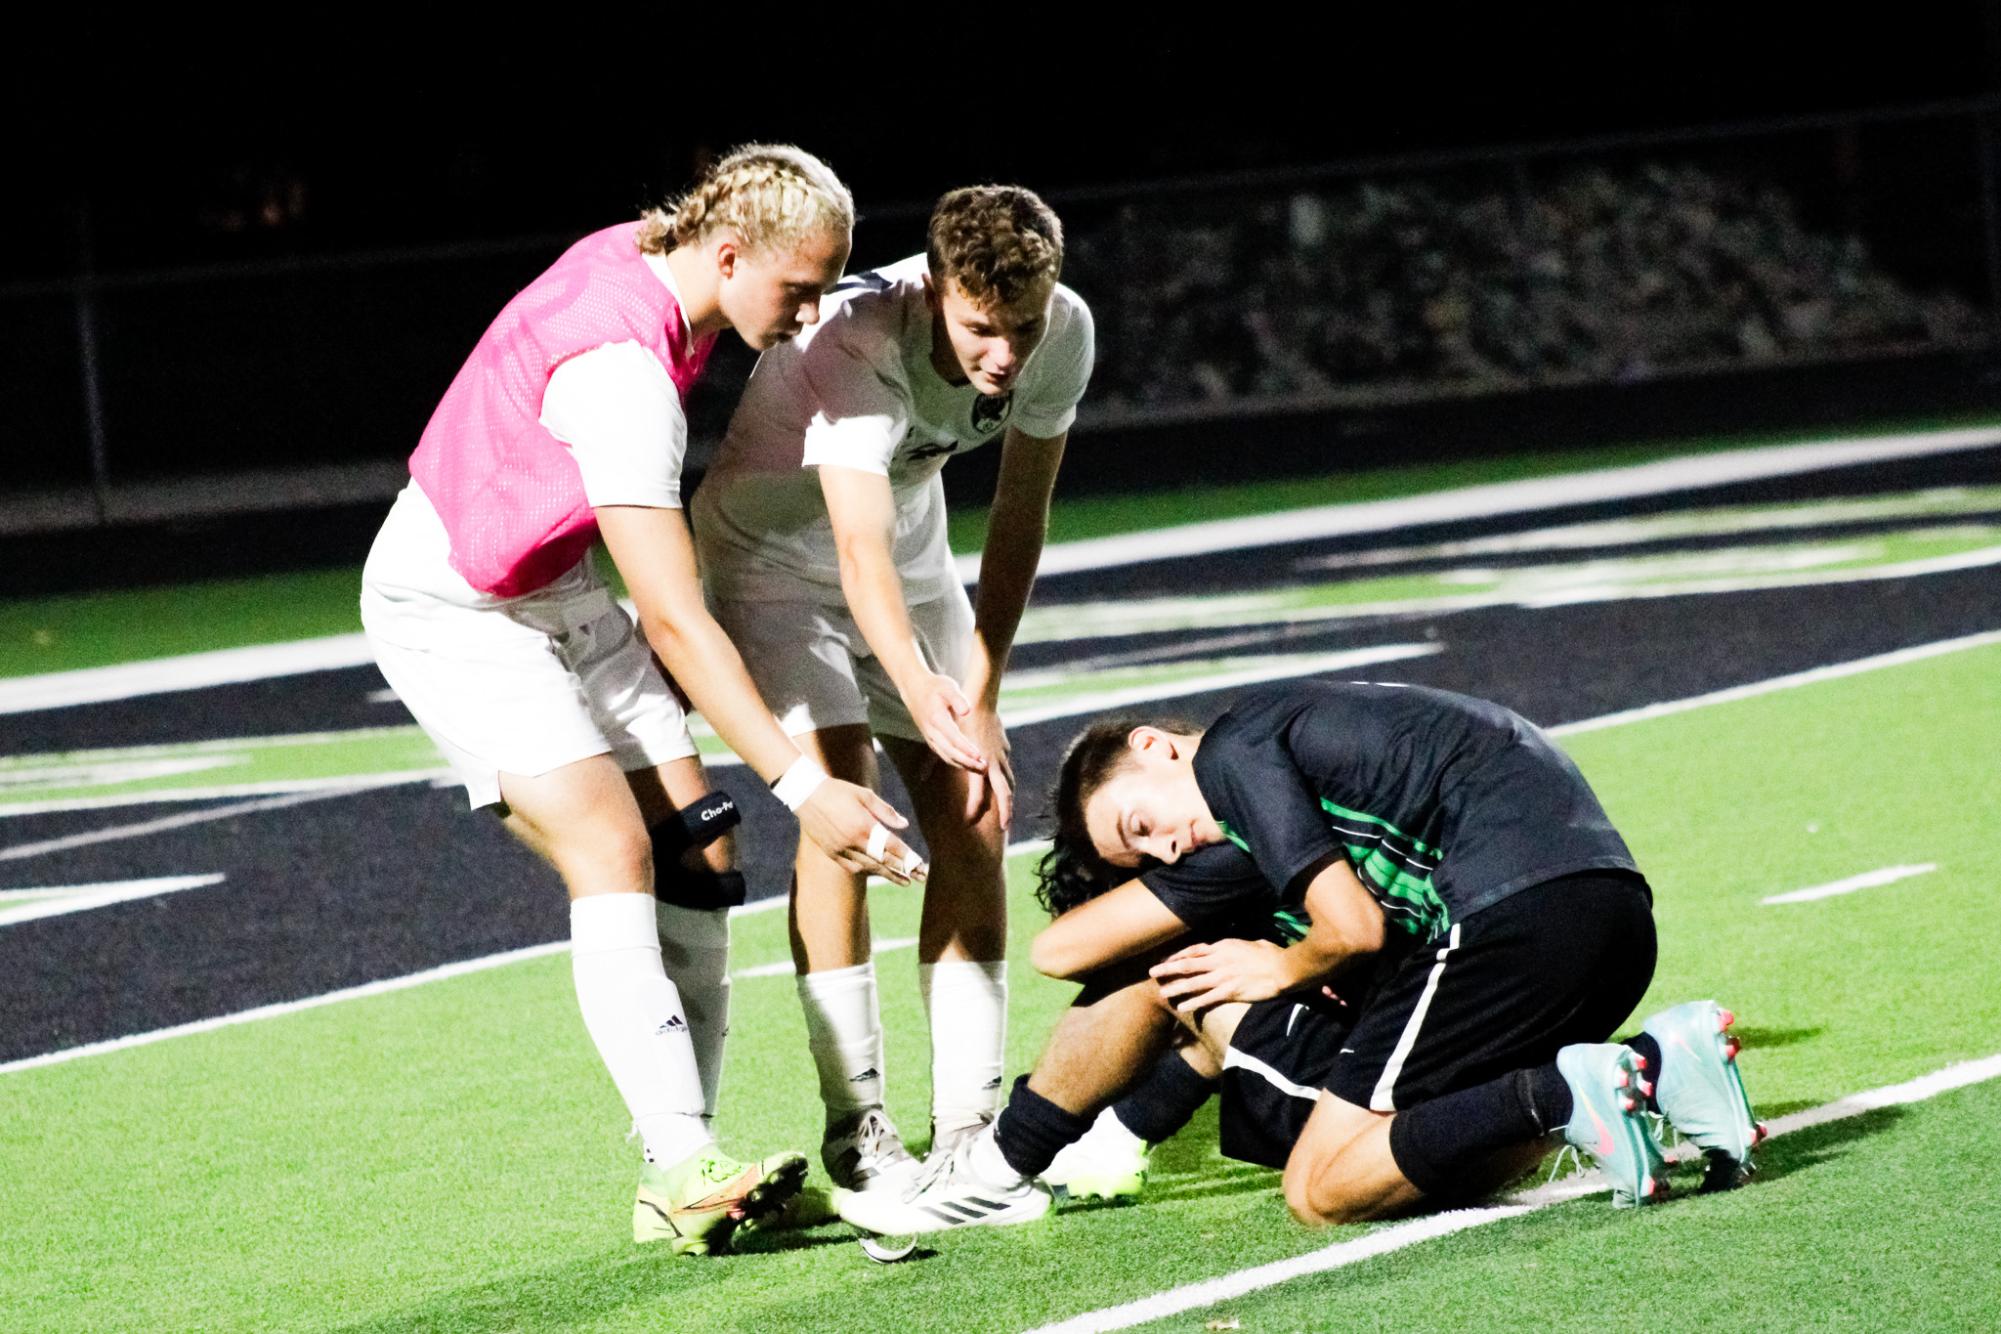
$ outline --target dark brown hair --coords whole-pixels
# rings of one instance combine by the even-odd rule
[[[1136,727],[1147,726],[1182,735],[1199,736],[1204,728],[1180,718],[1129,716],[1094,723],[1074,738],[1065,753],[1050,802],[1056,822],[1051,848],[1038,863],[1036,897],[1054,917],[1145,871],[1152,862],[1137,868],[1114,867],[1098,855],[1085,824],[1085,806],[1104,784],[1135,760],[1127,739]]]

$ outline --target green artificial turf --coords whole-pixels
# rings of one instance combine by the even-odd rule
[[[1034,1227],[948,1235],[900,1267],[869,1265],[836,1225],[767,1240],[761,1253],[679,1262],[626,1241],[637,1150],[575,1014],[565,959],[557,955],[391,994],[0,1077],[0,1323],[23,1329],[391,1329],[1014,1330],[1327,1245],[1288,1221],[1269,1174],[1216,1159],[1211,1111],[1162,1151],[1154,1189],[1140,1206],[1081,1208]],[[2001,717],[2001,647],[1987,647],[1566,738],[1655,882],[1664,949],[1649,1004],[1714,993],[1741,1013],[1747,1082],[1764,1115],[1795,1110],[2001,1050],[2001,980],[1992,868],[2001,861],[2001,790],[1992,780],[1994,720]],[[1241,1302],[1246,1328],[1457,1328],[1638,1322],[1667,1328],[1843,1325],[1991,1328],[1992,1286],[1979,1287],[1997,1230],[1982,1163],[2001,1157],[1992,1086],[1777,1142],[1766,1179],[1732,1197],[1681,1202],[1634,1219],[1587,1199]],[[739,979],[725,1109],[727,1143],[745,1151],[814,1143],[819,1109],[789,977]],[[912,951],[881,955],[891,1113],[922,1139],[925,1057]],[[1030,975],[1020,961],[1037,921],[1015,860],[1010,1066],[1026,1068],[1071,990]],[[1898,884],[1810,904],[1760,907],[1760,898],[1890,865],[1930,862],[1939,870]],[[737,920],[739,970],[785,958],[782,912]],[[916,895],[888,887],[875,893],[878,940],[914,936]]]
[[[1152,1331],[1226,1328],[1250,1331],[1605,1330],[1617,1316],[1650,1331],[1991,1330],[2001,1326],[2001,1287],[1994,1282],[1993,1257],[2001,1252],[2001,1197],[1988,1187],[1995,1163],[1995,1137],[1981,1129],[2001,1118],[2001,1085],[1989,1083],[1795,1132],[1765,1146],[1755,1187],[1721,1195],[1689,1195],[1635,1214],[1614,1214],[1600,1198],[1572,1202],[1137,1327]]]

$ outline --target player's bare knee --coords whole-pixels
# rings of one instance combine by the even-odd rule
[[[1295,1154],[1286,1167],[1283,1179],[1283,1192],[1287,1207],[1297,1221],[1309,1227],[1324,1227],[1343,1220],[1330,1214],[1326,1209],[1320,1192],[1315,1189],[1314,1168],[1301,1163],[1299,1154]]]
[[[623,830],[595,842],[590,853],[592,860],[609,876],[628,881],[633,885],[651,888],[654,878],[654,859],[651,839],[644,829]]]
[[[1374,1216],[1373,1202],[1346,1188],[1342,1174],[1334,1163],[1320,1156],[1304,1157],[1296,1152],[1284,1171],[1284,1192],[1288,1209],[1299,1222],[1310,1227],[1325,1227],[1366,1220]]]

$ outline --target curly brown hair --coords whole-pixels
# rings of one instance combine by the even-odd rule
[[[1062,225],[1053,211],[1032,191],[1020,186],[984,185],[953,190],[938,200],[929,223],[926,255],[934,284],[954,283],[974,302],[984,307],[1012,304],[1040,280],[1060,276],[1064,247]]]

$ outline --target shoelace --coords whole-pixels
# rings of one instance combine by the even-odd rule
[[[954,1147],[950,1153],[936,1156],[935,1161],[927,1160],[914,1183],[906,1192],[904,1198],[908,1200],[915,1199],[954,1174],[955,1167],[961,1157],[969,1155],[972,1141],[970,1137]]]
[[[703,1156],[698,1165],[698,1172],[706,1180],[716,1185],[726,1184],[744,1170],[744,1165],[719,1153],[711,1153]]]

